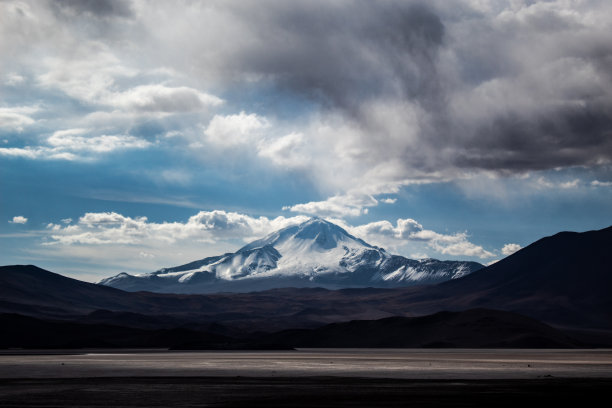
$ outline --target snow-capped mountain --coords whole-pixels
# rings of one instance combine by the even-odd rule
[[[249,244],[235,252],[196,261],[180,266],[161,269],[153,273],[134,275],[123,273],[101,280],[100,284],[130,291],[149,291],[171,293],[206,293],[222,291],[242,292],[282,287],[323,287],[333,289],[355,287],[393,287],[436,283],[464,276],[484,266],[476,262],[442,261],[433,259],[413,260],[391,254],[352,235],[337,225],[319,218],[313,218],[301,224],[284,228]]]

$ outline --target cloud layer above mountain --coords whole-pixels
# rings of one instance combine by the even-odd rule
[[[72,149],[50,146],[44,134],[106,125],[105,134],[90,132],[88,138],[116,137],[118,143],[101,143],[115,149],[148,147],[168,131],[179,135],[172,147],[207,151],[234,148],[239,156],[255,153],[262,165],[305,173],[322,191],[332,195],[350,196],[391,192],[405,184],[465,178],[478,174],[508,175],[563,167],[608,165],[612,157],[612,44],[609,40],[612,5],[601,1],[362,1],[225,1],[197,2],[107,1],[3,2],[1,48],[6,65],[2,72],[4,88],[39,93],[45,103],[15,106],[7,102],[0,112],[1,126],[7,133],[40,132],[17,146],[0,148],[0,155],[71,160],[81,155]],[[241,88],[305,104],[307,109],[282,116],[262,105],[255,113],[235,93]],[[84,105],[86,116],[76,116],[73,106],[65,106],[61,123],[48,118],[52,96]],[[139,123],[156,123],[157,133],[136,134]],[[91,151],[84,140],[80,152]]]
[[[143,265],[150,265],[151,269],[164,265],[187,262],[184,258],[188,254],[195,257],[218,247],[220,252],[225,252],[288,226],[300,224],[309,218],[304,216],[270,218],[266,217],[253,217],[239,213],[216,210],[199,212],[184,222],[153,222],[144,217],[129,217],[114,212],[86,213],[75,222],[69,219],[56,223],[49,223],[41,233],[45,244],[42,253],[69,253],[73,256],[104,258],[108,251],[119,255],[122,266],[143,270]],[[335,220],[350,233],[370,243],[385,247],[393,253],[397,251],[410,252],[416,257],[427,257],[427,253],[450,257],[490,259],[500,251],[491,252],[471,242],[466,233],[445,234],[426,229],[414,219],[398,219],[395,226],[387,221],[380,221],[354,226]],[[168,246],[179,248],[183,253],[178,258],[167,250]]]

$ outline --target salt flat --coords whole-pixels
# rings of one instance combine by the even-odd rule
[[[528,379],[553,377],[560,378],[612,378],[612,349],[562,350],[435,349],[301,349],[294,351],[253,352],[249,351],[212,352],[113,351],[94,350],[86,351],[76,351],[66,354],[46,351],[34,352],[8,351],[0,355],[0,378],[7,379],[114,377],[223,377],[241,376],[248,377],[295,377],[318,376],[411,379]]]

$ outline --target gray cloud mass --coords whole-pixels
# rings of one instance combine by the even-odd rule
[[[266,1],[254,3],[225,3],[232,21],[238,21],[249,41],[238,39],[216,64],[235,78],[255,76],[310,99],[358,124],[365,134],[356,136],[364,151],[369,151],[371,164],[390,157],[401,163],[396,180],[439,170],[447,176],[463,172],[493,171],[504,174],[562,167],[609,163],[612,158],[612,83],[611,79],[612,45],[608,31],[611,7],[601,2],[480,2],[490,7],[479,9],[470,1],[442,2],[396,1],[285,2]],[[381,117],[375,109],[382,107],[386,113]],[[411,121],[401,116],[415,114]]]
[[[60,13],[64,13],[76,15],[87,14],[100,18],[115,17],[120,17],[129,18],[133,16],[133,11],[131,7],[131,2],[127,0],[55,0],[51,2],[51,6]]]
[[[36,74],[48,87],[60,86],[69,97],[100,102],[100,95],[121,94],[126,105],[138,91],[140,111],[198,111],[212,105],[201,102],[209,90],[225,100],[224,89],[256,88],[287,97],[302,98],[310,103],[312,116],[282,124],[288,133],[295,133],[291,152],[300,163],[294,168],[314,174],[315,183],[329,183],[331,173],[337,181],[326,190],[330,195],[355,193],[339,186],[362,184],[369,195],[391,192],[402,184],[456,179],[481,173],[507,175],[564,167],[609,165],[612,160],[612,3],[601,1],[497,1],[475,0],[435,1],[295,0],[176,2],[150,1],[87,1],[66,0],[47,3],[50,14],[36,4],[7,2],[0,45],[17,73],[20,61],[32,68],[33,55],[26,52],[35,44],[44,62],[60,68]],[[143,74],[159,68],[169,73],[165,83],[143,83]],[[103,61],[104,71],[73,50],[91,50],[91,59]],[[206,127],[211,115],[203,115],[193,127]],[[63,76],[65,67],[83,70],[70,77]],[[290,168],[291,162],[274,156],[271,161]],[[84,28],[81,18],[87,18],[98,29]],[[230,99],[227,106],[240,106],[240,101]],[[53,30],[59,23],[54,18],[67,26],[62,30]],[[90,77],[96,80],[95,87],[87,86]]]
[[[251,10],[240,10],[239,15],[251,24],[257,38],[262,40],[253,47],[238,51],[234,57],[237,66],[273,79],[278,85],[305,94],[326,104],[352,112],[361,104],[372,98],[393,96],[399,98],[414,98],[425,97],[436,91],[435,64],[436,53],[444,38],[444,27],[439,18],[427,6],[412,2],[378,2],[358,1],[330,3],[310,2],[274,3],[275,8],[265,8],[271,12],[252,16]]]

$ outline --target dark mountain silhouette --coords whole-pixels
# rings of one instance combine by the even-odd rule
[[[0,312],[12,312],[26,314],[34,316],[55,316],[80,315],[101,309],[141,312],[145,311],[149,314],[163,314],[166,308],[176,311],[181,307],[185,307],[189,302],[183,300],[183,296],[142,293],[129,293],[113,288],[81,281],[63,276],[40,268],[33,265],[0,266]],[[202,297],[198,302],[197,308],[211,307],[214,311],[213,305]]]
[[[404,298],[405,302],[414,306],[422,313],[438,310],[440,304],[459,310],[468,308],[481,307],[514,311],[556,324],[581,327],[596,327],[612,329],[612,227],[600,230],[581,233],[563,232],[539,240],[525,248],[490,266],[460,279],[446,282],[421,292],[413,291]]]
[[[472,309],[461,312],[439,312],[435,314],[421,317],[391,317],[383,319],[366,321],[354,321],[330,324],[316,329],[288,330],[263,337],[264,342],[279,344],[286,344],[295,347],[347,347],[354,348],[453,347],[481,348],[494,347],[524,347],[533,348],[548,347],[563,348],[577,346],[577,341],[558,330],[533,319],[513,313],[482,309]]]
[[[481,309],[462,312],[441,312],[433,315],[413,318],[393,317],[370,321],[354,321],[331,324],[315,329],[288,330],[270,334],[260,332],[242,333],[233,337],[185,327],[166,329],[142,329],[114,325],[42,320],[15,314],[0,314],[0,325],[11,328],[0,338],[0,348],[109,348],[158,347],[176,349],[289,349],[299,347],[370,347],[374,348],[455,347],[570,348],[581,344],[560,331],[532,319],[512,313]]]
[[[146,322],[146,327],[168,327],[174,321],[197,323],[228,322],[234,326],[245,327],[256,324],[263,329],[280,329],[290,327],[312,327],[335,321],[378,318],[392,316],[395,312],[380,310],[376,304],[384,304],[386,295],[393,295],[393,291],[381,289],[346,290],[334,291],[318,288],[289,288],[247,293],[227,293],[203,295],[184,295],[143,292],[127,292],[105,286],[78,281],[31,265],[0,266],[0,312],[25,314],[33,317],[70,319],[78,317],[90,321],[109,323],[117,321],[131,325],[136,321]],[[324,312],[332,309],[336,311],[331,316]]]
[[[234,339],[221,335],[184,328],[179,328],[149,330],[105,324],[88,324],[64,321],[55,321],[43,320],[16,314],[0,314],[0,323],[4,328],[9,327],[0,338],[0,348],[62,348],[66,349],[75,348],[145,348],[149,347],[162,348],[188,348],[192,343],[209,349],[230,348],[237,343]]]

